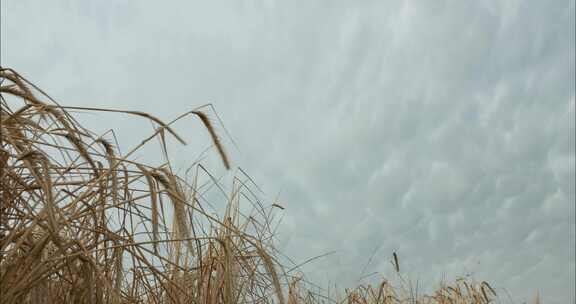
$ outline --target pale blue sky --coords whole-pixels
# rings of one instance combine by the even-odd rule
[[[239,148],[226,141],[233,164],[242,167],[255,179],[271,202],[277,195],[286,208],[278,237],[278,248],[297,261],[335,250],[334,254],[302,267],[310,280],[323,286],[330,280],[344,287],[357,284],[363,268],[375,252],[366,272],[376,271],[387,277],[394,274],[388,262],[393,251],[398,251],[406,275],[428,288],[435,286],[443,276],[450,280],[468,273],[509,291],[516,303],[532,297],[538,289],[546,303],[567,303],[574,300],[575,268],[575,11],[575,0],[541,1],[261,1],[3,1],[2,6],[2,64],[20,72],[63,104],[145,110],[165,119],[212,101]],[[117,128],[125,149],[146,133],[131,119],[83,115],[87,124],[96,128]],[[190,123],[179,126],[186,138],[193,138],[190,148],[171,147],[176,165],[184,168],[209,144],[199,125]],[[217,173],[223,168],[210,157],[206,160]],[[378,279],[376,275],[361,282]]]

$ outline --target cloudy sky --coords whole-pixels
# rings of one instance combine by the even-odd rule
[[[394,275],[389,262],[393,250],[399,253],[404,275],[431,289],[444,277],[449,280],[469,274],[508,291],[516,304],[539,292],[546,303],[570,303],[575,298],[575,0],[536,1],[368,1],[278,1],[272,0],[202,1],[2,1],[2,6],[2,66],[14,68],[56,98],[61,104],[143,110],[168,120],[180,113],[211,101],[237,145],[227,139],[226,146],[234,163],[249,173],[271,201],[278,196],[285,209],[279,231],[278,248],[298,262],[330,251],[337,252],[302,267],[310,280],[323,286],[330,281],[343,287]],[[120,117],[83,115],[81,119],[96,129],[116,128],[125,149],[146,134],[137,122]],[[171,146],[176,166],[187,167],[209,143],[206,137],[186,130],[202,128],[197,121],[189,120],[178,127],[191,142],[190,147]],[[221,170],[221,164],[211,161],[213,171]],[[373,272],[380,274],[361,280],[362,275]]]

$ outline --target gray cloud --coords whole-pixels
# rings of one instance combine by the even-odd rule
[[[20,71],[63,103],[143,109],[168,119],[194,106],[213,101],[241,150],[228,146],[236,165],[246,168],[272,199],[278,192],[287,209],[280,229],[279,248],[298,261],[336,249],[338,253],[302,267],[312,281],[330,280],[344,286],[355,283],[375,249],[376,253],[367,270],[393,276],[388,260],[392,251],[398,251],[405,271],[432,288],[445,274],[449,280],[472,271],[475,277],[509,290],[519,303],[539,290],[546,303],[566,303],[574,299],[575,269],[575,178],[574,1],[507,1],[464,2],[447,0],[432,3],[396,1],[288,1],[244,1],[232,5],[223,1],[185,2],[169,5],[154,2],[101,3],[97,1],[36,3],[24,1],[4,3],[2,63]],[[207,142],[204,132],[192,130],[189,120],[178,127],[194,144],[185,148],[172,147],[177,165],[184,167],[192,162]],[[135,132],[148,125],[117,118],[103,125],[99,117],[86,116],[87,123],[101,129],[118,127],[125,147],[138,140]]]

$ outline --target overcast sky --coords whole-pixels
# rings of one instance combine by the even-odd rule
[[[294,1],[255,0],[241,1],[2,1],[2,65],[15,69],[49,93],[62,104],[144,110],[167,120],[195,107],[212,101],[238,147],[228,140],[225,145],[235,166],[242,166],[262,188],[270,203],[277,195],[286,209],[279,231],[278,248],[298,262],[334,250],[334,254],[302,267],[310,280],[324,287],[329,280],[343,287],[356,285],[366,264],[365,274],[378,271],[384,277],[394,276],[389,261],[393,251],[398,252],[405,275],[427,287],[468,274],[507,290],[517,304],[539,291],[545,303],[570,303],[575,298],[575,1],[447,1]],[[126,149],[145,134],[138,123],[120,117],[81,115],[95,129],[117,128]],[[171,147],[176,166],[187,167],[209,143],[206,137],[196,139],[189,129],[201,129],[199,122],[190,120],[179,125],[193,147]],[[220,163],[208,161],[215,172],[222,169]],[[361,282],[379,279],[377,275]]]

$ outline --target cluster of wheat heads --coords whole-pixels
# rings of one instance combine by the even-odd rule
[[[144,112],[60,106],[45,93],[11,69],[0,69],[1,129],[0,165],[0,303],[200,303],[205,304],[228,303],[277,303],[281,304],[320,303],[376,304],[381,303],[491,303],[496,295],[488,283],[469,284],[461,280],[452,286],[444,285],[431,296],[418,295],[403,287],[395,288],[385,280],[378,286],[362,285],[333,297],[320,291],[312,292],[303,278],[293,276],[280,265],[272,241],[275,229],[271,227],[272,209],[280,206],[274,204],[264,207],[251,187],[251,179],[241,170],[227,194],[225,211],[219,216],[207,211],[206,188],[221,187],[203,166],[195,164],[191,179],[174,175],[169,165],[154,167],[133,160],[134,153],[157,138],[164,146],[165,136],[172,136],[181,142],[185,141],[170,127],[175,121],[190,115],[196,115],[205,127],[225,167],[229,168],[229,161],[209,119],[202,111],[189,111],[168,124]],[[114,112],[142,117],[151,121],[155,126],[153,133],[125,154],[120,154],[111,132],[100,136],[84,127],[71,116],[71,110]],[[245,213],[240,211],[240,201],[251,205],[251,211]],[[210,177],[208,182],[200,182],[199,174]]]
[[[245,184],[238,179],[229,195],[227,211],[222,217],[211,216],[203,206],[203,185],[177,177],[167,165],[155,168],[129,159],[132,154],[157,136],[162,142],[168,133],[183,141],[169,125],[150,115],[139,112],[123,112],[148,118],[156,124],[155,132],[125,155],[119,155],[111,140],[93,133],[80,125],[69,113],[70,108],[59,106],[39,89],[11,69],[1,69],[0,74],[2,81],[1,127],[2,137],[0,152],[1,179],[0,292],[2,303],[216,303],[285,302],[275,260],[268,246],[270,227],[263,206],[255,203],[255,212],[249,216],[239,213],[238,204],[241,195],[246,197]],[[227,158],[210,122],[202,112],[192,111],[186,114],[198,116],[211,136],[225,166],[229,166]],[[106,110],[81,108],[81,110]],[[204,167],[197,165],[197,172]]]

